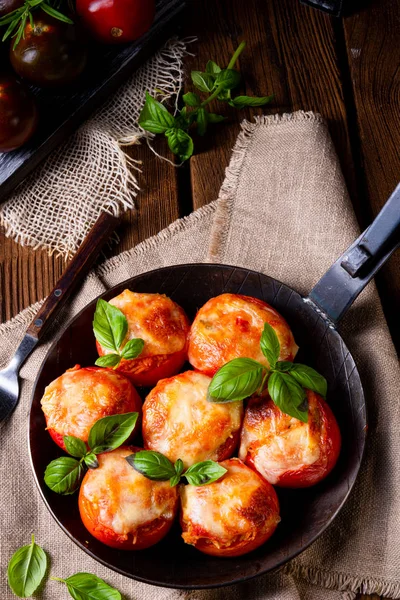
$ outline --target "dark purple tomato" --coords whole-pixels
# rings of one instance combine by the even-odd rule
[[[87,51],[75,26],[60,21],[46,14],[41,10],[34,12],[34,27],[28,22],[25,27],[24,35],[14,49],[11,43],[10,54],[11,64],[18,75],[39,86],[61,86],[71,83],[79,77],[86,66],[87,58]]]
[[[4,75],[0,77],[0,152],[7,152],[15,149],[21,146],[31,137],[35,130],[37,122],[37,112],[34,100],[25,85],[12,76]]]
[[[15,10],[21,6],[24,2],[24,0],[0,0],[0,17],[2,17]]]

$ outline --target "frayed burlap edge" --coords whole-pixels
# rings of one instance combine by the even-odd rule
[[[324,123],[323,118],[317,113],[301,111],[297,112],[271,115],[263,115],[255,117],[255,122],[250,122],[244,119],[241,124],[241,129],[232,152],[232,157],[228,166],[225,171],[225,178],[220,190],[218,198],[218,207],[211,230],[210,243],[206,262],[220,262],[223,248],[225,248],[230,227],[235,195],[237,191],[238,183],[243,166],[244,159],[253,141],[256,130],[262,126],[276,126],[288,122],[312,121],[320,123]]]

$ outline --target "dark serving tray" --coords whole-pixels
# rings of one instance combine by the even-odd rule
[[[7,153],[0,153],[0,203],[4,201],[13,189],[62,141],[118,88],[171,34],[176,23],[176,18],[182,10],[186,0],[157,0],[156,5],[156,14],[154,22],[150,30],[136,42],[124,46],[91,45],[88,65],[79,81],[74,85],[61,90],[51,90],[31,86],[32,91],[36,97],[39,110],[39,125],[37,131],[30,141],[20,149]]]

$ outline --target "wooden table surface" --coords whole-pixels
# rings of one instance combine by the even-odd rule
[[[360,224],[364,228],[379,210],[400,179],[400,129],[399,106],[400,80],[400,0],[377,0],[358,2],[357,12],[342,19],[334,19],[313,9],[300,5],[297,0],[195,0],[189,6],[183,22],[183,35],[197,35],[199,40],[190,47],[195,56],[186,58],[185,70],[202,69],[209,58],[225,65],[240,41],[247,40],[248,46],[240,61],[240,68],[245,75],[246,93],[254,95],[275,94],[275,100],[264,112],[289,112],[300,109],[317,111],[327,119]],[[229,108],[224,112],[229,118],[228,122],[214,127],[212,135],[196,141],[196,155],[181,170],[157,159],[145,146],[131,150],[134,158],[143,160],[143,172],[140,178],[141,192],[137,200],[137,210],[126,214],[118,231],[121,242],[108,251],[108,256],[130,248],[178,218],[216,198],[242,120],[262,111],[258,109],[235,111]],[[25,307],[47,295],[65,267],[62,258],[19,246],[0,233],[0,285],[1,319],[6,321]],[[400,349],[400,323],[396,310],[400,303],[400,253],[387,263],[378,279],[378,287],[396,347]],[[156,143],[158,152],[168,153],[163,140]]]

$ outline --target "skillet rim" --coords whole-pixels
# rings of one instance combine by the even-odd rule
[[[35,379],[33,386],[29,411],[28,430],[28,440],[29,460],[35,482],[42,500],[56,523],[78,547],[96,561],[109,569],[133,580],[163,588],[192,590],[213,589],[229,586],[245,582],[265,574],[277,572],[285,565],[301,554],[315,542],[332,524],[346,503],[358,477],[365,453],[366,437],[368,426],[368,416],[364,390],[357,365],[345,342],[335,326],[327,319],[325,319],[313,302],[306,302],[307,298],[290,286],[264,273],[243,267],[221,263],[183,263],[162,267],[141,273],[118,283],[106,290],[89,302],[75,315],[69,319],[65,325],[54,338],[42,362]],[[332,514],[322,528],[304,545],[298,550],[278,562],[276,566],[247,575],[242,575],[232,580],[219,583],[198,584],[190,586],[183,584],[176,584],[161,582],[135,575],[110,564],[107,560],[99,557],[77,539],[73,535],[56,516],[44,494],[33,462],[31,446],[31,428],[34,398],[37,386],[47,360],[61,338],[74,321],[78,319],[88,308],[96,303],[98,299],[110,294],[115,288],[131,284],[131,282],[142,277],[173,269],[187,268],[191,269],[196,267],[236,269],[259,276],[265,277],[290,290],[305,302],[318,316],[324,320],[331,331],[338,336],[343,347],[348,353],[355,365],[354,369],[360,383],[359,390],[361,394],[365,417],[364,430],[365,434],[361,439],[361,445],[354,478],[340,504]],[[224,557],[219,557],[223,560],[228,560]]]

